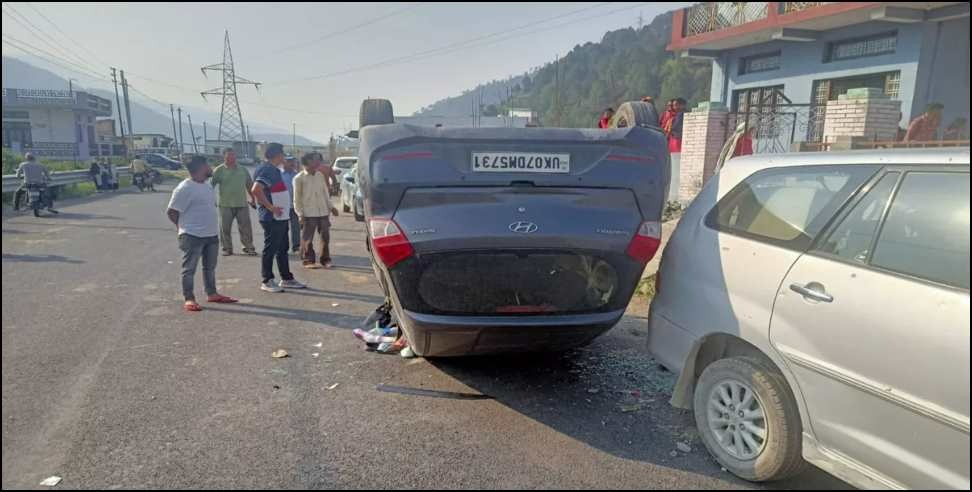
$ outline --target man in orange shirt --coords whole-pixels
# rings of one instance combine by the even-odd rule
[[[944,105],[936,102],[928,104],[924,113],[913,120],[910,124],[904,138],[905,142],[924,141],[929,141],[934,140],[939,126]]]

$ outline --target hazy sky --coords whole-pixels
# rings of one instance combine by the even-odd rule
[[[356,126],[358,103],[368,96],[390,98],[398,114],[409,114],[425,105],[475,86],[479,82],[521,73],[566,53],[577,44],[599,40],[606,31],[638,24],[639,13],[647,24],[656,14],[686,5],[682,3],[585,2],[581,3],[338,3],[332,4],[242,3],[154,3],[116,4],[4,2],[3,35],[58,54],[15,20],[9,12],[18,11],[56,44],[80,56],[88,68],[107,75],[109,64],[126,70],[133,85],[160,101],[219,110],[218,97],[204,102],[197,92],[219,86],[219,75],[212,72],[207,80],[200,72],[200,66],[221,62],[224,31],[228,28],[238,75],[264,83],[259,93],[249,86],[239,87],[244,119],[255,120],[287,130],[296,121],[298,133],[322,141],[331,133]],[[41,62],[4,42],[3,55],[19,57],[62,75],[76,77],[82,85],[111,86]],[[390,62],[416,54],[424,57]],[[59,33],[43,16],[66,33]],[[443,54],[433,50],[448,47]]]

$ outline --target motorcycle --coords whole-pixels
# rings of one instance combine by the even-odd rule
[[[46,185],[36,184],[27,185],[27,193],[29,206],[33,211],[35,217],[40,217],[40,211],[44,208],[51,208],[52,206]]]
[[[133,184],[138,188],[140,192],[147,189],[154,192],[155,190],[154,185],[162,183],[162,177],[161,173],[153,169],[152,169],[142,173],[136,173],[133,177]]]

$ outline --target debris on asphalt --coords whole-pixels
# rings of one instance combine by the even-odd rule
[[[331,390],[332,390],[336,389],[339,385],[341,383],[335,383],[333,384],[326,389]]]
[[[636,412],[642,409],[642,406],[639,402],[634,404],[623,404],[619,405],[619,409],[624,413],[629,413]]]
[[[319,342],[315,344],[314,343],[313,347],[318,348],[322,348],[323,344],[322,342]]]
[[[601,391],[599,389],[595,388],[591,388],[586,391],[590,394],[597,394]]]
[[[336,302],[332,303],[331,302],[331,307],[336,307],[340,306],[340,304]]]
[[[352,335],[366,343],[366,350],[386,354],[399,353],[408,347],[408,341],[396,322],[392,319],[390,302],[386,301],[375,310],[364,322],[364,327],[352,330]]]
[[[275,391],[280,389],[281,387],[278,385],[273,385],[273,390]]]
[[[376,389],[382,392],[395,393],[407,395],[466,400],[478,400],[493,399],[493,397],[487,395],[435,390],[379,384]]]
[[[693,450],[692,449],[690,445],[684,442],[680,441],[679,441],[675,443],[675,445],[677,450],[683,453],[689,453]]]
[[[277,349],[272,352],[271,357],[279,359],[280,358],[284,358],[289,357],[289,355],[287,351],[283,349]]]
[[[393,343],[398,339],[400,334],[397,325],[389,326],[376,326],[370,330],[366,330],[358,328],[352,330],[352,334],[357,338],[363,341],[367,344],[379,345],[385,343]]]
[[[400,355],[402,358],[411,359],[415,359],[416,355],[411,347],[406,347],[400,351]],[[417,363],[422,361],[422,359],[416,359],[408,363],[410,364]]]
[[[310,355],[314,358],[318,358],[320,354],[315,352]]]
[[[277,368],[270,369],[269,373],[275,375],[280,376],[285,376],[289,373],[286,370],[278,368]]]
[[[669,454],[672,458],[678,457],[678,452],[674,450],[672,450]]]
[[[53,487],[58,485],[62,481],[62,477],[56,476],[52,476],[47,478],[40,482],[39,486]]]

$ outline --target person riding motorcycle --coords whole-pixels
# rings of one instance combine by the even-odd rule
[[[133,182],[135,182],[139,179],[142,179],[148,189],[154,191],[154,174],[157,172],[150,166],[146,160],[140,157],[136,157],[130,164],[130,168],[133,178]]]
[[[41,188],[44,196],[41,198],[46,200],[47,204],[47,210],[52,213],[59,213],[53,207],[53,198],[50,192],[47,188],[48,183],[51,181],[50,172],[46,167],[37,162],[35,156],[29,152],[25,154],[26,160],[19,165],[16,173],[17,177],[23,179],[23,184],[16,192],[14,206],[15,210],[19,210],[21,201],[30,188]]]

